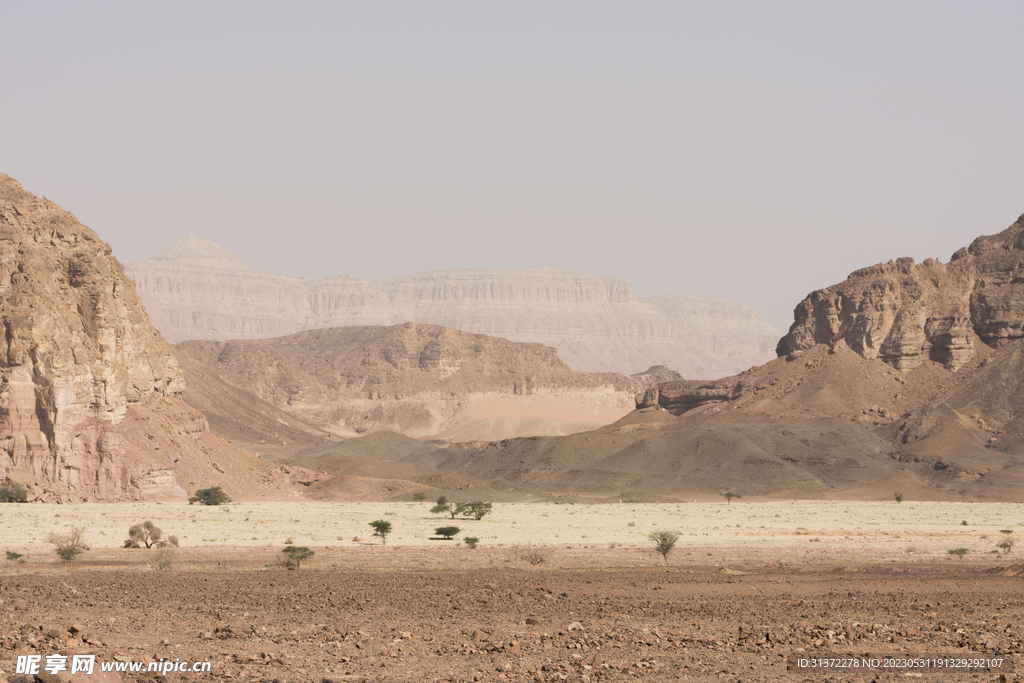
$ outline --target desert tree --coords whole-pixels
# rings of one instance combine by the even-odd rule
[[[475,537],[464,537],[463,540],[469,548],[474,549],[476,548],[479,542],[479,538]]]
[[[667,565],[668,554],[670,554],[679,538],[678,531],[662,530],[660,531],[654,531],[649,534],[648,538],[655,543],[655,551],[662,555]]]
[[[901,503],[904,497],[903,493],[896,491],[898,492],[894,492],[893,496],[895,500],[897,503]]]
[[[451,519],[455,519],[457,515],[461,514],[465,508],[465,504],[449,501],[446,497],[442,496],[437,499],[436,504],[430,511],[433,514],[448,514]]]
[[[421,503],[427,499],[426,493],[419,491],[413,493],[412,498],[414,502],[419,502]]]
[[[488,514],[492,511],[492,503],[479,501],[475,501],[473,502],[465,503],[461,505],[461,514],[466,517],[471,517],[478,521]]]
[[[382,545],[386,545],[386,538],[393,531],[392,522],[380,519],[369,523],[369,524],[374,530],[372,535],[381,538]]]
[[[299,569],[301,562],[311,558],[315,553],[310,548],[303,546],[297,546],[291,545],[286,547],[282,550],[283,558],[283,565],[286,569],[293,570]]]
[[[443,536],[445,540],[449,540],[456,535],[461,531],[458,527],[452,526],[447,526],[443,527],[435,528],[435,533],[439,536]]]
[[[958,559],[962,559],[966,555],[969,553],[969,549],[960,547],[962,548],[951,549],[947,553],[952,556],[956,556]]]
[[[193,496],[188,499],[189,504],[197,503],[210,506],[228,504],[231,500],[219,485],[209,488],[197,490]]]
[[[129,528],[128,537],[124,544],[124,548],[139,548],[142,544],[148,549],[160,542],[163,536],[163,532],[151,521],[148,520],[143,523],[136,524]]]
[[[731,504],[731,500],[735,498],[737,499],[742,497],[742,495],[734,489],[730,489],[719,495],[721,495],[726,498],[727,502]]]

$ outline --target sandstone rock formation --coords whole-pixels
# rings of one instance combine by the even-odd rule
[[[544,432],[545,426],[574,432],[612,422],[633,409],[633,395],[654,382],[679,379],[679,374],[659,365],[631,378],[613,373],[580,373],[568,367],[550,347],[455,331],[439,326],[410,323],[389,327],[349,327],[307,331],[280,338],[223,342],[189,341],[175,346],[184,363],[196,361],[230,384],[252,394],[299,419],[346,438],[386,430],[418,437],[439,436],[461,441],[487,437],[500,438],[522,433],[524,426]],[[454,436],[441,433],[462,424]]]
[[[776,350],[782,357],[821,344],[834,345],[840,340],[866,359],[878,358],[900,370],[915,368],[928,359],[956,371],[975,356],[977,339],[993,348],[1024,335],[1024,216],[998,235],[982,237],[955,253],[948,265],[931,258],[918,265],[912,259],[904,258],[856,271],[843,283],[811,293],[795,310],[795,322]]]
[[[97,499],[184,498],[185,487],[230,481],[223,466],[213,467],[209,455],[220,454],[223,463],[235,462],[246,472],[237,474],[239,483],[255,472],[275,486],[288,484],[271,463],[255,463],[250,455],[223,446],[206,431],[206,419],[176,398],[184,388],[181,370],[169,347],[149,324],[133,284],[111,253],[109,246],[73,216],[45,198],[34,197],[9,176],[0,174],[0,321],[4,330],[0,368],[0,481],[8,479],[26,485],[36,497],[52,500]]]
[[[668,296],[638,299],[631,285],[623,280],[552,269],[512,271],[484,270],[439,271],[373,282],[350,276],[311,280],[254,272],[232,254],[210,242],[190,237],[146,260],[125,262],[126,271],[135,281],[153,324],[172,342],[197,339],[217,340],[271,338],[306,330],[347,326],[392,325],[411,321],[439,325],[457,330],[552,346],[570,367],[583,371],[635,373],[655,365],[666,365],[687,377],[708,378],[721,377],[769,360],[781,332],[767,324],[756,311],[725,300],[693,296]]]

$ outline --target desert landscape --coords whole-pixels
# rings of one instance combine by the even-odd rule
[[[1024,669],[1024,217],[1021,212],[1019,31],[1024,5],[947,3],[481,3],[7,3],[0,52],[6,94],[0,176],[0,683],[399,683],[775,683],[891,683],[904,680],[1022,683]]]
[[[290,681],[432,681],[821,680],[823,674],[791,671],[792,657],[804,654],[1008,658],[996,671],[937,674],[949,681],[1013,679],[1023,632],[1019,586],[1024,567],[997,545],[1024,523],[1024,506],[1008,504],[744,500],[663,504],[498,504],[480,521],[429,514],[430,503],[234,503],[222,506],[141,503],[20,506],[1,509],[5,543],[22,551],[26,563],[6,563],[0,605],[6,624],[1,665],[10,681],[14,655],[30,653],[94,653],[103,661],[201,660],[211,662],[215,680]],[[121,548],[129,527],[146,519],[180,540],[164,570],[152,568],[160,550]],[[75,525],[83,526],[89,549],[70,567],[56,561],[45,535]],[[896,680],[922,673],[906,667],[868,673],[851,671],[825,680]],[[296,572],[278,567],[285,547],[307,547],[315,552]],[[663,558],[648,537],[649,532],[672,529],[681,533],[675,547]],[[387,519],[395,528],[383,544],[371,535],[370,520]],[[433,529],[452,523],[463,530],[453,541],[440,540]],[[171,673],[138,680],[193,680],[198,674]],[[460,540],[471,534],[480,541],[474,549]]]

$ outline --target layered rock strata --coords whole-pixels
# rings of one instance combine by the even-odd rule
[[[274,338],[306,330],[355,326],[384,326],[412,322],[440,325],[456,330],[555,347],[568,366],[581,371],[636,373],[655,365],[666,365],[688,377],[712,378],[730,374],[769,360],[782,332],[767,324],[755,310],[721,299],[692,296],[669,296],[638,299],[630,283],[623,280],[552,269],[508,271],[492,270],[439,271],[373,282],[351,276],[312,280],[252,271],[236,256],[210,242],[190,237],[146,260],[125,262],[126,271],[134,279],[154,325],[172,342],[200,339],[215,340]]]
[[[792,328],[778,343],[777,355],[786,356],[820,344],[835,345],[840,340],[866,359],[878,358],[901,371],[916,367],[928,359],[955,371],[974,358],[976,338],[994,349],[1012,339],[1024,337],[1024,216],[998,235],[979,237],[968,247],[957,251],[947,265],[930,258],[919,264],[906,257],[856,271],[844,282],[812,293],[796,307]]]

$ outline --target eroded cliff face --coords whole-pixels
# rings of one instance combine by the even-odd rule
[[[1024,216],[1000,234],[977,238],[969,247],[959,250],[947,265],[931,258],[918,265],[908,257],[856,271],[845,282],[812,293],[797,306],[789,333],[778,344],[777,355],[786,356],[821,344],[834,345],[841,340],[865,359],[877,358],[902,371],[920,366],[927,359],[955,371],[974,358],[976,339],[994,348],[1024,336]]]
[[[254,339],[279,337],[305,330],[357,326],[386,326],[410,322],[440,325],[456,330],[554,347],[569,366],[579,371],[635,373],[663,363],[687,377],[710,378],[731,374],[771,359],[781,332],[765,322],[757,311],[725,300],[693,296],[667,296],[639,299],[628,281],[554,269],[437,271],[384,280],[365,280],[351,276],[311,280],[252,271],[231,253],[206,240],[190,237],[146,260],[125,262],[126,271],[135,281],[153,323],[168,341]]]
[[[0,174],[0,319],[4,334],[0,347],[0,482],[6,478],[49,490],[56,498],[77,496],[104,499],[131,496],[146,476],[125,463],[123,441],[112,428],[121,422],[130,408],[182,392],[181,372],[168,347],[150,326],[132,283],[102,240],[56,204],[28,193],[11,177]],[[192,420],[202,426],[201,414]]]

